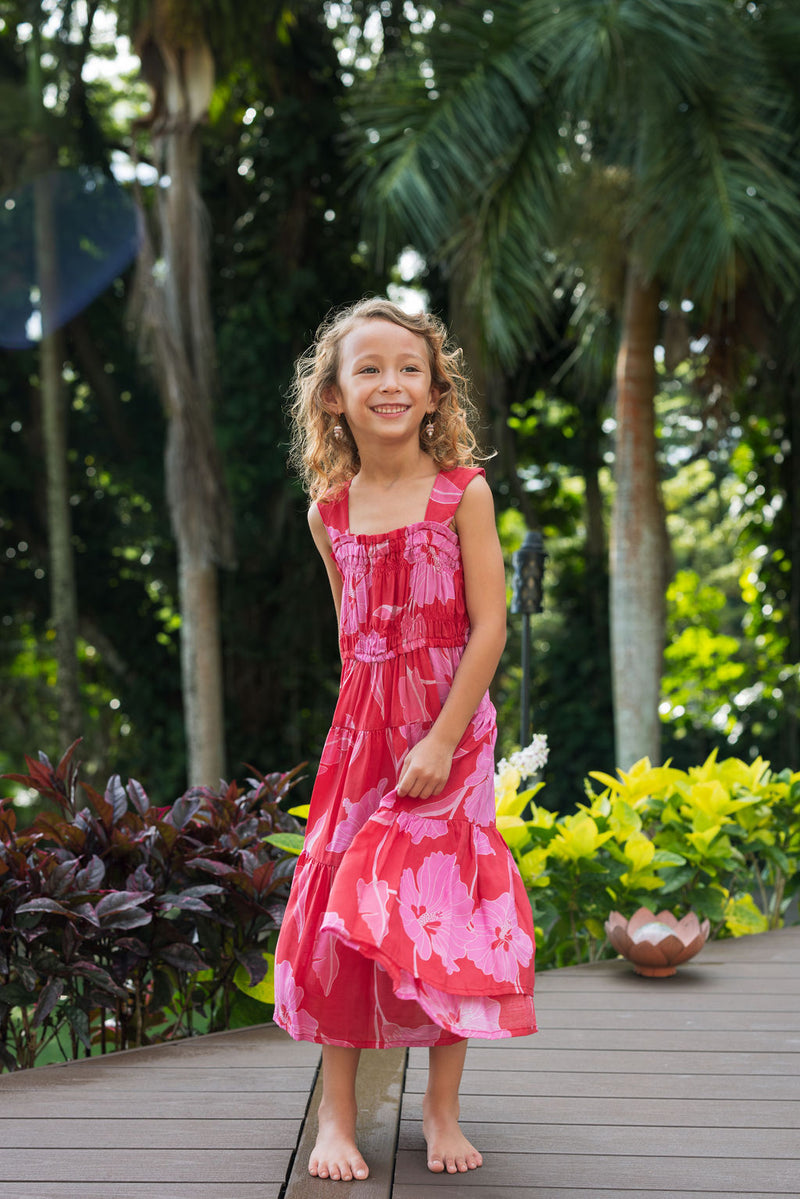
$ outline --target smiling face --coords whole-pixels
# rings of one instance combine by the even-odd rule
[[[437,392],[432,386],[429,355],[425,338],[388,320],[370,319],[359,323],[342,338],[337,384],[327,401],[332,411],[343,412],[357,443],[363,438],[400,438],[411,435],[418,436],[419,428],[426,415],[436,410]]]

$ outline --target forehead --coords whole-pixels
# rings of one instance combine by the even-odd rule
[[[390,321],[377,318],[370,318],[359,322],[343,336],[341,343],[341,359],[353,360],[366,355],[386,355],[403,354],[428,360],[427,342],[423,336]]]

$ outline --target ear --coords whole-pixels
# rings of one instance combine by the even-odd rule
[[[323,391],[320,398],[322,408],[327,412],[333,415],[338,416],[341,412],[341,403],[337,386],[330,386]]]
[[[428,403],[426,411],[430,414],[436,412],[438,409],[441,397],[440,389],[434,385],[432,385],[429,394]]]

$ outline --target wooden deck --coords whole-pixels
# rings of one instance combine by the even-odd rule
[[[621,961],[545,973],[537,984],[537,1009],[541,1030],[536,1037],[470,1045],[462,1093],[464,1126],[485,1154],[485,1167],[467,1175],[433,1176],[427,1171],[419,1124],[427,1053],[418,1049],[365,1052],[362,1073],[363,1142],[374,1172],[369,1182],[334,1183],[309,1179],[305,1169],[311,1120],[303,1127],[320,1057],[318,1047],[293,1043],[275,1028],[249,1029],[0,1078],[0,1196],[4,1199],[144,1199],[330,1199],[334,1186],[337,1199],[437,1199],[445,1189],[450,1199],[587,1199],[591,1196],[623,1196],[627,1199],[776,1199],[800,1192],[800,926],[774,933],[712,944],[672,979],[642,979]]]

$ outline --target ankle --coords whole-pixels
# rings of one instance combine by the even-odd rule
[[[440,1121],[444,1120],[458,1122],[460,1114],[460,1105],[458,1096],[433,1094],[426,1093],[423,1097],[422,1107],[423,1111],[423,1120]]]
[[[332,1127],[350,1132],[354,1132],[357,1120],[357,1107],[355,1101],[327,1100],[323,1098],[320,1102],[317,1115],[319,1126]]]

